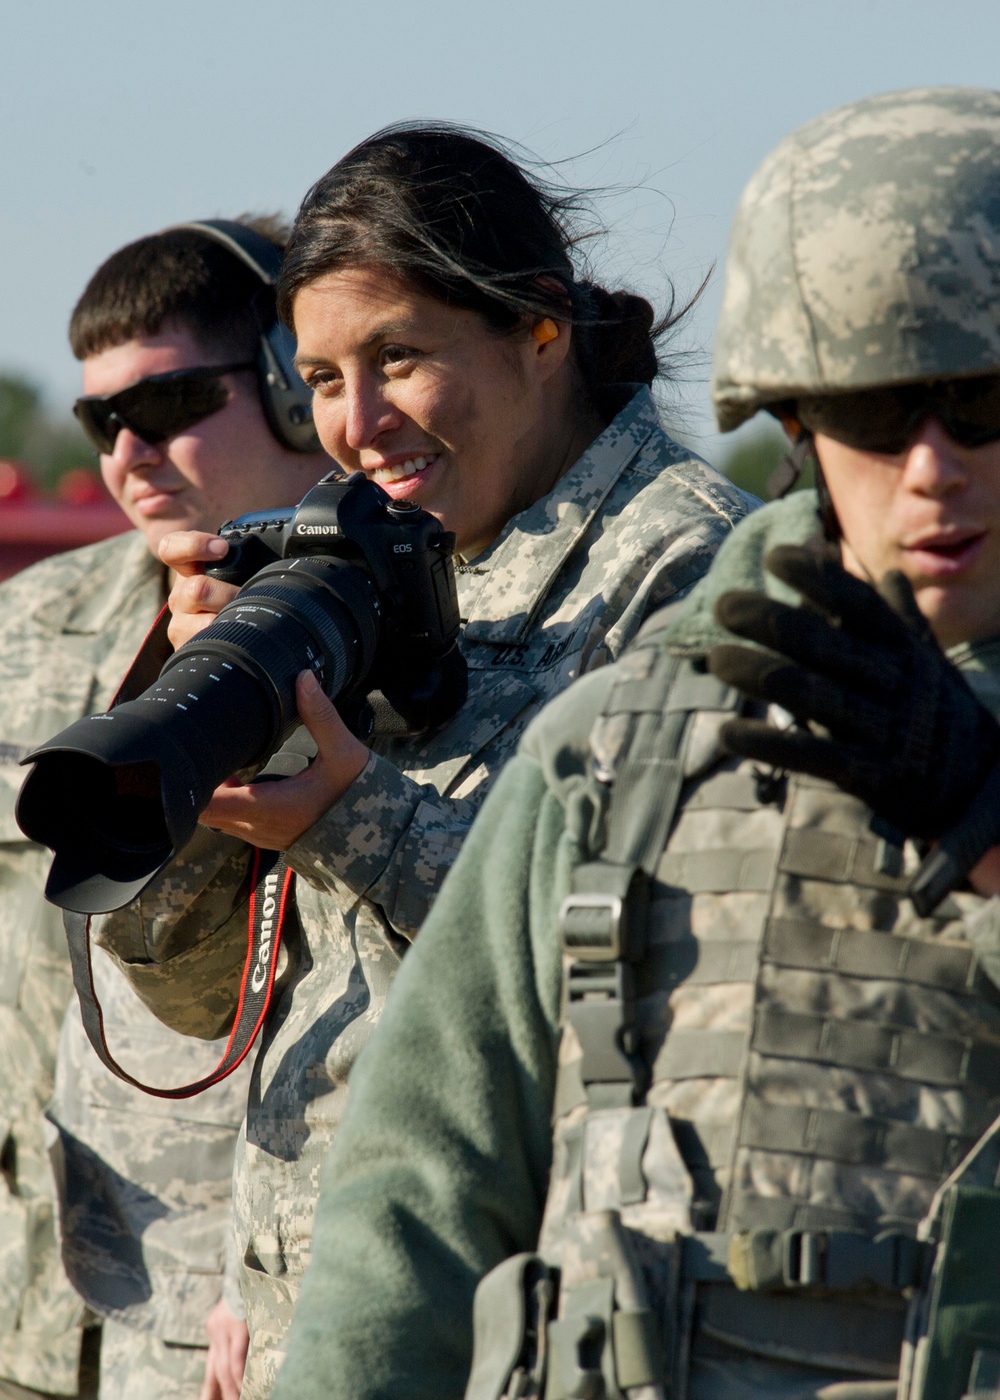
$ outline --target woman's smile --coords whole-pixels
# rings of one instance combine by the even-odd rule
[[[395,499],[408,499],[416,497],[434,476],[434,469],[442,457],[440,452],[426,452],[390,459],[376,466],[364,463],[361,468],[368,477]]]

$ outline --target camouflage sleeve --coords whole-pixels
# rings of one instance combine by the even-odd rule
[[[129,906],[93,919],[92,934],[97,945],[107,949],[146,1006],[164,1023],[183,1034],[214,1040],[227,1032],[235,1014],[245,954],[250,846],[199,826],[194,837],[176,859]]]
[[[472,1297],[479,1277],[508,1254],[534,1246],[550,1162],[559,998],[559,953],[553,939],[540,950],[529,928],[529,910],[547,928],[562,807],[546,789],[538,764],[520,756],[507,766],[481,812],[413,950],[405,958],[374,1036],[354,1067],[344,1120],[324,1172],[313,1250],[273,1400],[367,1400],[404,1393],[413,1400],[460,1400],[470,1357]]]
[[[363,896],[381,908],[392,927],[410,939],[416,935],[469,830],[477,807],[471,802],[444,798],[432,786],[417,784],[387,760],[373,753],[365,768],[344,795],[288,851],[290,865],[316,887],[341,899]]]

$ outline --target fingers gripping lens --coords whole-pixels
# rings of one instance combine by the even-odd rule
[[[857,450],[894,455],[905,451],[925,420],[934,418],[952,441],[965,448],[976,448],[1000,439],[1000,376],[992,375],[960,380],[940,381],[802,398],[797,401],[797,417],[812,432],[819,433]]]
[[[113,394],[80,397],[75,403],[74,412],[88,439],[100,453],[111,454],[119,432],[124,426],[149,445],[156,445],[213,415],[226,405],[229,395],[222,378],[225,374],[255,368],[251,361],[236,364],[216,365],[177,370],[147,377]]]

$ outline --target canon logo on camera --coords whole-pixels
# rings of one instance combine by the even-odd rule
[[[318,525],[298,524],[296,527],[296,534],[313,535],[336,535],[340,533],[337,525]]]

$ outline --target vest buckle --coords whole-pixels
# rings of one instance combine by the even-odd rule
[[[614,962],[626,955],[623,945],[623,924],[624,902],[620,895],[600,892],[582,892],[568,894],[562,902],[558,917],[558,930],[564,951],[575,958],[589,962]]]

